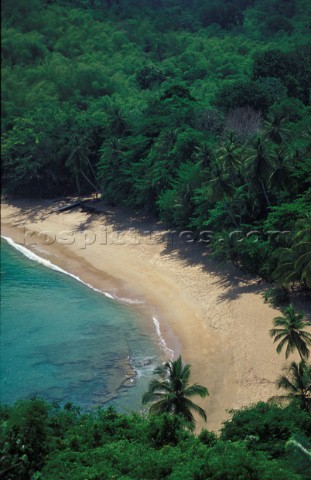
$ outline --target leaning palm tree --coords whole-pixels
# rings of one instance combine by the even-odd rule
[[[154,374],[160,377],[160,379],[154,379],[150,382],[148,391],[143,396],[143,404],[151,402],[150,413],[169,413],[176,414],[185,419],[188,424],[190,429],[193,430],[195,426],[195,420],[192,411],[200,415],[206,421],[207,419],[205,411],[188,398],[197,395],[204,399],[209,394],[207,388],[197,384],[189,386],[189,380],[191,371],[191,367],[187,364],[183,366],[181,356],[175,361],[169,361],[155,369]]]
[[[208,197],[210,197],[212,201],[222,200],[226,195],[231,196],[234,191],[234,186],[230,178],[230,174],[224,170],[222,165],[216,161],[212,170],[211,175],[211,179],[206,183],[207,189],[206,193]]]
[[[90,160],[90,157],[92,153],[92,137],[87,133],[84,135],[80,135],[77,133],[71,135],[61,153],[66,156],[65,166],[71,168],[75,176],[77,191],[80,195],[81,188],[80,179],[81,175],[97,192],[99,188],[93,183],[96,182],[96,174]],[[85,171],[92,173],[93,180],[91,180]]]
[[[277,250],[279,261],[277,268],[273,271],[273,278],[276,279],[277,283],[285,287],[288,287],[296,282],[309,288],[311,288],[311,215],[307,213],[302,217],[295,224],[296,233],[293,238],[291,247],[283,247]]]
[[[283,316],[274,318],[273,323],[275,328],[271,329],[269,333],[274,338],[274,342],[280,341],[277,347],[277,353],[280,353],[285,345],[286,345],[285,357],[287,358],[293,352],[297,350],[302,360],[309,358],[309,351],[308,346],[311,345],[311,333],[304,331],[305,327],[311,326],[311,322],[303,320],[304,315],[295,311],[293,305],[289,305],[283,312]]]
[[[267,179],[269,178],[272,167],[271,150],[268,143],[263,137],[257,136],[252,143],[252,147],[249,151],[249,153],[245,159],[245,167],[251,181],[250,188],[253,188],[258,191],[261,189],[263,193],[266,200],[268,206],[270,206],[270,201],[268,196],[267,185]]]
[[[277,382],[277,386],[288,391],[290,397],[299,398],[305,408],[310,408],[311,396],[311,365],[307,365],[303,360],[298,365],[295,361],[291,363],[290,367],[285,369],[289,374],[280,376]]]

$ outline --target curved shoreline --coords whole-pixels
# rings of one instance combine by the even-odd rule
[[[82,284],[98,293],[103,295],[108,298],[119,303],[129,305],[144,305],[144,302],[136,299],[127,298],[119,297],[108,292],[100,290],[96,288],[90,284],[85,282],[79,277],[61,268],[43,257],[38,256],[38,255],[25,247],[15,242],[12,238],[0,235],[2,239],[3,239],[11,246],[27,257],[27,258],[53,270],[68,276],[72,278],[76,281]],[[159,322],[156,316],[152,314],[152,320],[154,324],[157,335],[159,340],[159,344],[164,352],[165,352],[169,359],[174,359],[175,351],[167,346],[166,342],[162,335]],[[42,254],[47,253],[43,250],[41,250]]]
[[[206,427],[211,430],[218,430],[227,416],[226,410],[237,408],[262,400],[266,400],[276,393],[274,383],[282,368],[283,360],[277,354],[268,333],[273,318],[279,313],[264,303],[261,295],[262,287],[257,281],[243,277],[233,269],[222,270],[205,256],[205,252],[194,245],[184,255],[164,241],[150,242],[150,236],[146,235],[147,223],[138,224],[119,210],[115,210],[113,217],[98,216],[75,211],[58,214],[51,210],[51,202],[17,202],[2,205],[2,234],[12,238],[16,243],[29,242],[42,248],[56,259],[59,267],[79,277],[84,282],[101,291],[117,290],[119,297],[144,299],[148,305],[156,307],[161,331],[169,347],[177,336],[183,359],[192,365],[192,382],[200,383],[208,387],[211,395],[205,400],[197,402],[207,410],[208,420]],[[103,229],[116,236],[118,240],[111,243],[103,241]],[[77,242],[68,245],[68,238],[75,236],[86,238],[87,246]],[[56,236],[65,239],[63,232],[67,232],[67,244],[48,240]],[[160,226],[157,231],[162,239],[167,237],[164,229]],[[95,231],[101,234],[100,240],[92,242]],[[123,236],[121,243],[117,234],[121,231]],[[197,427],[206,426],[200,422]]]

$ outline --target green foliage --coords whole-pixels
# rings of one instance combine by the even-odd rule
[[[106,410],[100,409],[91,413],[80,413],[79,409],[70,404],[61,409],[58,405],[50,405],[38,400],[18,402],[15,406],[1,408],[0,413],[1,428],[0,437],[2,455],[1,478],[15,480],[45,479],[50,480],[91,480],[116,478],[126,480],[178,480],[182,479],[193,480],[204,479],[219,480],[280,479],[300,480],[306,478],[294,462],[302,454],[300,445],[308,449],[310,433],[310,416],[298,408],[295,404],[282,408],[262,403],[250,408],[235,412],[232,418],[225,423],[220,440],[214,433],[203,430],[198,437],[184,430],[179,417],[166,414],[144,418],[137,415],[123,415],[110,408]]]
[[[160,84],[166,79],[166,75],[158,68],[152,65],[150,65],[142,68],[138,73],[136,77],[138,83],[141,89],[149,89],[156,85]]]
[[[205,411],[191,400],[191,397],[196,396],[203,398],[209,395],[207,388],[198,384],[189,385],[191,368],[189,364],[183,365],[180,355],[177,360],[167,362],[154,370],[154,375],[160,378],[153,379],[150,383],[148,391],[143,396],[143,404],[151,404],[149,408],[150,413],[154,414],[169,413],[179,416],[190,430],[194,430],[195,426],[195,419],[192,412],[197,414],[206,421],[207,419]]]
[[[285,457],[285,444],[291,436],[296,433],[304,434],[310,437],[311,429],[311,417],[308,413],[300,409],[293,403],[286,407],[282,407],[272,404],[260,402],[258,404],[236,411],[231,412],[231,420],[225,422],[221,432],[221,439],[234,441],[241,440],[249,440],[250,436],[255,438],[255,443],[254,448],[258,451],[263,451],[275,458]]]
[[[177,445],[182,438],[186,438],[186,435],[183,429],[184,427],[184,423],[182,419],[177,415],[172,416],[172,415],[165,413],[161,414],[163,415],[157,416],[150,415],[149,421],[149,425],[147,431],[147,436],[150,443],[153,447],[157,448],[161,448],[165,445]]]
[[[212,1],[214,2],[207,2],[202,8],[200,13],[200,17],[203,27],[206,27],[212,24],[217,24],[223,28],[231,28],[234,26],[243,24],[243,14],[239,7],[232,2]]]
[[[281,306],[288,303],[289,301],[289,295],[287,290],[283,288],[276,287],[268,289],[264,294],[265,303],[266,302],[270,303],[272,306],[277,307],[281,305]]]
[[[300,400],[302,408],[311,413],[311,365],[306,364],[303,360],[298,364],[293,361],[289,367],[283,369],[287,371],[287,375],[280,376],[277,382],[278,387],[287,391],[290,397],[298,398]]]
[[[287,52],[276,49],[268,50],[256,53],[254,58],[253,73],[254,78],[267,77],[279,78],[286,87],[289,95],[301,99],[305,104],[309,105],[309,88],[306,84],[310,84],[311,70],[311,50],[309,46],[303,46],[296,50]]]
[[[311,473],[311,446],[310,442],[304,436],[300,435],[295,435],[290,438],[286,444],[286,449],[288,453],[289,459],[289,464],[292,465],[293,470],[301,474],[302,478],[306,478],[310,477]]]
[[[311,50],[308,40],[310,2],[285,0],[188,1],[184,0],[65,0],[61,1],[25,0],[3,0],[2,5],[2,184],[4,193],[23,196],[53,196],[86,193],[100,189],[107,203],[122,204],[157,214],[169,226],[194,229],[197,236],[203,231],[208,239],[207,246],[217,258],[276,283],[277,293],[272,298],[278,301],[293,289],[311,289],[310,225],[311,187],[310,96]],[[231,420],[225,423],[220,440],[211,432],[203,431],[198,438],[183,429],[181,418],[167,414],[146,418],[118,414],[112,408],[87,415],[69,404],[63,409],[36,400],[1,409],[1,477],[16,480],[43,478],[48,480],[133,479],[290,479],[308,478],[306,472],[295,468],[293,457],[306,461],[304,437],[311,436],[310,417],[293,403],[285,408],[262,404],[234,413]]]
[[[282,32],[286,32],[284,33],[290,34],[293,32],[294,28],[292,24],[285,16],[281,15],[274,15],[269,18],[263,23],[262,27],[262,31],[263,35],[270,36],[268,35],[273,35],[281,31]]]
[[[40,0],[8,2],[3,1],[2,41],[2,185],[4,193],[32,197],[85,194],[99,190],[108,203],[125,205],[157,215],[170,227],[195,229],[194,236],[199,237],[199,230],[214,230],[209,245],[215,256],[286,288],[311,289],[311,269],[309,229],[304,215],[310,208],[311,167],[310,114],[311,50],[307,40],[309,3],[304,0],[258,0],[212,1],[157,0],[72,0],[47,2]],[[280,234],[284,230],[291,230],[290,234]],[[260,232],[256,241],[254,231]]]
[[[193,193],[200,183],[201,179],[201,163],[186,162],[180,165],[176,177],[172,182],[172,189],[164,191],[160,196],[157,203],[160,211],[160,217],[169,224],[173,224],[179,227],[187,226],[189,219],[192,215],[195,207],[193,199]]]
[[[283,310],[283,316],[274,318],[273,322],[274,328],[269,331],[270,335],[274,338],[274,343],[279,342],[277,346],[277,353],[280,353],[286,345],[285,356],[287,360],[290,354],[297,350],[302,360],[305,360],[309,358],[309,347],[311,344],[311,333],[305,330],[306,326],[310,328],[311,324],[308,320],[304,320],[304,314],[296,311],[292,304],[290,305]]]
[[[260,110],[266,112],[268,108],[271,104],[263,86],[259,82],[255,82],[251,80],[240,80],[232,83],[225,83],[218,91],[215,100],[216,105],[223,108],[228,111],[229,110],[238,107],[250,106],[256,110]]]
[[[281,247],[277,252],[279,259],[278,266],[274,272],[274,276],[281,285],[287,286],[295,281],[304,284],[309,288],[311,287],[311,217],[308,215],[297,220],[295,233],[290,247]]]
[[[48,450],[48,443],[49,429],[48,420],[49,406],[45,402],[36,399],[31,401],[22,401],[18,402],[13,410],[2,409],[1,414],[1,439],[2,463],[1,468],[4,472],[8,472],[9,478],[16,479],[30,479],[34,473],[42,467]]]

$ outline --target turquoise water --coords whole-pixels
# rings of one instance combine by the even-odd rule
[[[63,404],[70,401],[86,409],[99,405],[110,404],[132,410],[140,410],[142,395],[151,379],[154,366],[165,358],[151,315],[139,311],[139,308],[125,306],[98,293],[62,273],[52,270],[29,259],[1,239],[1,350],[0,365],[1,369],[0,398],[2,403],[11,404],[18,399],[36,396]]]

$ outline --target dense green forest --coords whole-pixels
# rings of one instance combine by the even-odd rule
[[[191,365],[183,363],[181,357],[158,366],[154,371],[154,377],[142,399],[142,405],[149,404],[149,408],[138,413],[119,413],[111,407],[104,409],[95,407],[88,412],[83,412],[70,402],[62,406],[57,402],[49,403],[38,398],[17,401],[14,406],[0,406],[0,448],[1,456],[0,477],[7,480],[132,480],[208,480],[308,480],[311,475],[311,366],[307,362],[310,354],[311,334],[304,329],[310,324],[290,306],[283,317],[276,317],[270,335],[278,342],[277,350],[279,354],[286,345],[285,358],[297,350],[301,358],[299,364],[291,362],[276,381],[277,386],[284,394],[242,409],[230,411],[230,419],[224,422],[218,435],[203,428],[197,436],[193,434],[195,427],[194,412],[207,421],[206,412],[191,399],[196,396],[203,398],[209,395],[208,389],[202,385],[190,383]]]
[[[279,286],[267,299],[287,302],[287,291],[311,291],[311,126],[310,86],[311,81],[310,0],[14,0],[2,0],[2,190],[8,196],[48,198],[73,195],[87,195],[99,190],[107,204],[125,206],[161,219],[165,226],[194,232],[195,237],[219,260],[228,261]],[[12,480],[138,480],[191,480],[305,480],[311,477],[310,456],[311,421],[310,412],[310,365],[305,362],[310,354],[297,340],[297,331],[305,327],[302,317],[290,305],[275,322],[270,334],[278,344],[278,353],[286,345],[285,358],[296,348],[301,356],[300,364],[293,362],[278,382],[279,387],[288,390],[295,399],[282,405],[263,402],[232,413],[218,435],[204,430],[196,437],[178,415],[124,415],[109,408],[86,414],[69,403],[64,407],[39,400],[22,400],[14,406],[0,408],[0,477]]]
[[[2,179],[4,191],[9,195],[51,197],[100,191],[104,200],[113,205],[124,205],[158,216],[166,225],[197,232],[197,238],[206,241],[216,256],[288,289],[311,289],[311,195],[310,84],[311,80],[310,5],[309,0],[219,0],[215,1],[155,0],[28,0],[4,1],[2,5],[2,110],[3,114]]]
[[[232,412],[231,419],[225,422],[219,436],[204,429],[197,437],[184,428],[180,417],[167,414],[143,417],[136,414],[124,415],[112,409],[100,409],[92,413],[81,413],[78,408],[68,404],[61,408],[56,404],[49,404],[39,399],[17,402],[14,407],[2,407],[0,411],[1,478],[9,480],[102,480],[110,479],[127,480],[207,480],[308,480],[311,473],[310,447],[311,427],[311,416],[295,402],[283,407],[262,402],[239,411]]]

